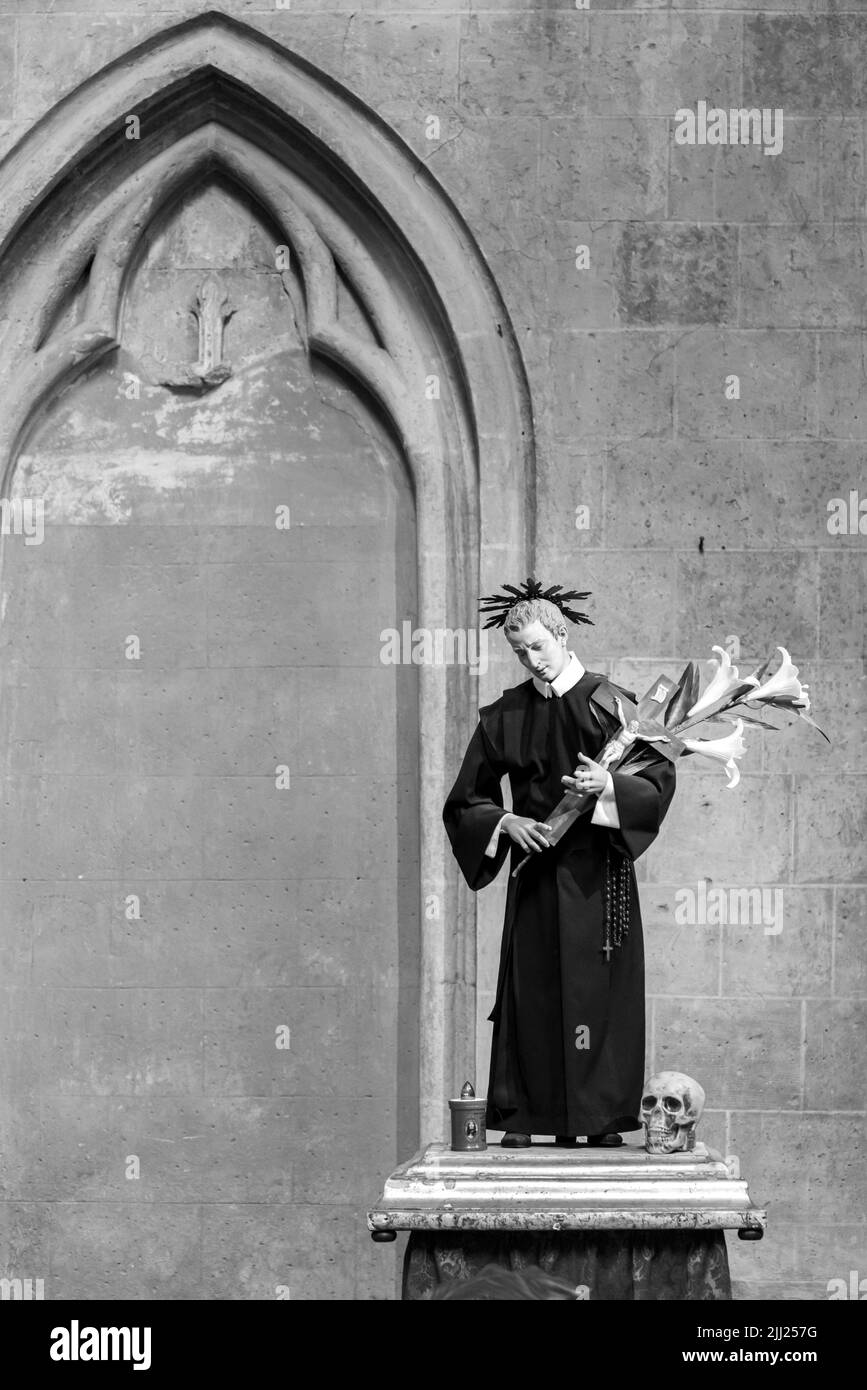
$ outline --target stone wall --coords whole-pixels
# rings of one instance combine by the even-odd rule
[[[808,682],[830,748],[806,725],[771,736],[753,732],[742,782],[730,792],[718,774],[687,766],[662,836],[640,869],[648,948],[649,1067],[665,1063],[697,1074],[709,1095],[705,1137],[738,1162],[772,1221],[761,1245],[729,1242],[739,1298],[825,1299],[829,1280],[867,1274],[864,1065],[865,791],[856,750],[864,728],[865,539],[860,533],[830,534],[827,504],[864,484],[863,357],[867,15],[833,0],[669,0],[643,4],[445,0],[292,0],[291,5],[225,0],[223,10],[288,47],[342,83],[395,129],[450,196],[496,276],[524,357],[534,409],[538,466],[535,563],[540,575],[592,590],[595,625],[575,636],[584,663],[642,691],[658,671],[673,673],[732,637],[746,671],[782,642]],[[169,0],[0,0],[0,151],[6,151],[68,92],[137,43],[208,6]],[[699,103],[783,111],[783,147],[676,144],[674,110]],[[781,931],[761,923],[677,923],[677,896],[707,880],[715,886],[781,889]],[[488,1024],[503,894],[499,884],[480,899],[478,1077],[486,1074]],[[246,1250],[227,1214],[224,1232],[188,1258],[229,1268]],[[382,1293],[382,1271],[365,1249],[357,1283],[315,1284],[336,1297]],[[479,696],[489,700],[521,673],[496,651]],[[30,1207],[18,1210],[17,1247],[42,1258]],[[72,1281],[99,1294],[96,1269],[82,1266]],[[359,1154],[371,1153],[363,1118]]]

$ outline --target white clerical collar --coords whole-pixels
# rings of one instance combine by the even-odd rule
[[[553,682],[548,683],[535,676],[532,677],[533,683],[538,692],[546,698],[550,698],[552,694],[560,697],[575,685],[585,673],[585,669],[580,661],[572,651],[569,651],[569,661]]]

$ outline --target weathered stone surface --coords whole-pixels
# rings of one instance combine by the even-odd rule
[[[718,160],[723,150],[699,145],[677,144],[674,137],[675,123],[672,115],[666,134],[669,151],[668,206],[671,216],[705,222],[716,221],[716,188],[718,177]]]
[[[104,792],[112,786],[115,823],[116,856],[107,877],[115,879],[119,873],[135,878],[182,878],[199,877],[203,874],[205,857],[202,841],[204,805],[209,789],[207,783],[195,777],[119,776],[100,788]]]
[[[864,232],[862,227],[826,223],[805,228],[743,227],[741,235],[744,305],[743,324],[748,327],[785,326],[797,327],[838,328],[854,327],[862,321],[867,304],[858,282],[852,283],[852,266],[864,263]]]
[[[7,770],[23,774],[90,775],[111,774],[115,765],[116,676],[108,671],[69,671],[21,668],[0,675],[0,739],[7,750]]]
[[[729,226],[704,228],[680,227],[674,229],[630,222],[625,225],[617,250],[616,283],[619,311],[625,324],[659,325],[697,323],[728,323],[736,320],[736,267],[737,233]]]
[[[573,9],[571,13],[546,12],[528,7],[509,15],[471,14],[460,23],[460,100],[467,111],[487,121],[527,112],[534,116],[541,112],[556,117],[586,110],[589,68],[590,16]]]
[[[735,52],[736,21],[716,15],[607,15],[604,6],[591,5],[586,12],[563,0],[538,12],[525,5],[522,13],[473,15],[463,21],[461,56],[462,96],[468,93],[486,111],[501,106],[511,111],[523,107],[561,114],[590,111],[598,115],[618,115],[626,109],[653,115],[669,112],[672,90],[687,97],[695,90],[733,87],[738,79]]]
[[[200,1091],[203,1060],[202,1013],[201,992],[193,988],[139,989],[36,987],[20,987],[4,990],[2,1075],[11,1095],[39,1090],[47,1094],[115,1096],[188,1094]]]
[[[435,10],[423,13],[399,7],[386,17],[364,7],[348,13],[317,7],[317,12],[287,13],[267,5],[243,18],[258,30],[316,65],[374,108],[381,117],[393,124],[396,115],[416,137],[413,144],[422,139],[426,114],[449,114],[458,95],[457,43],[459,15],[455,6],[439,14]]]
[[[774,1282],[784,1283],[797,1278],[799,1271],[796,1242],[798,1227],[773,1220],[773,1236],[758,1242],[743,1242],[737,1239],[727,1241],[730,1269],[734,1285],[749,1291],[763,1283],[767,1286],[773,1286]],[[740,1298],[750,1298],[763,1296],[750,1292],[740,1292]],[[768,1294],[764,1296],[777,1298],[779,1294]],[[774,1210],[771,1203],[769,1210]]]
[[[5,1255],[7,1277],[43,1279],[45,1299],[56,1297],[49,1276],[51,1266],[50,1233],[50,1210],[40,1203],[4,1201],[0,1202],[0,1241]]]
[[[863,110],[867,104],[867,81],[861,57],[867,40],[867,21],[862,13],[797,18],[754,15],[744,21],[744,43],[743,100],[749,106],[782,107],[793,114],[829,111],[850,114]]]
[[[611,446],[605,453],[604,489],[605,505],[602,539],[608,545],[627,549],[649,547],[678,551],[696,550],[701,538],[706,549],[728,548],[740,549],[749,537],[752,524],[752,493],[747,490],[738,443],[713,442],[697,445],[677,440],[650,440],[639,438]]]
[[[4,129],[8,129],[7,122],[11,125],[10,119],[14,113],[13,101],[15,68],[15,29],[10,26],[5,26],[0,36],[0,119],[2,119]]]
[[[113,984],[151,986],[170,983],[177,973],[192,983],[214,987],[306,986],[341,987],[370,978],[387,986],[397,983],[398,968],[391,958],[395,928],[389,909],[391,896],[380,878],[305,878],[253,880],[128,881],[115,885],[115,902],[106,904],[104,889],[93,905],[94,890],[71,884],[64,895],[54,889],[62,908],[62,921],[73,922],[72,905],[79,896],[78,913],[87,922],[108,920],[111,950],[104,960],[75,965],[74,942],[101,941],[94,932],[84,935],[70,926],[61,934],[53,919],[61,914],[51,898],[39,912],[35,928],[34,973],[52,983],[65,971],[80,974],[99,967],[110,972]],[[408,974],[413,971],[411,916],[407,911],[401,949]],[[127,920],[123,900],[131,892],[140,900],[141,920]]]
[[[861,218],[864,214],[864,172],[865,162],[862,120],[855,118],[836,118],[822,122],[822,152],[821,185],[822,205],[827,215],[835,215],[840,218]]]
[[[397,793],[396,779],[296,777],[288,788],[276,789],[274,774],[254,779],[239,777],[200,782],[191,792],[191,837],[194,833],[205,877],[217,877],[226,870],[241,879],[255,879],[279,872],[281,862],[290,855],[313,876],[354,878],[364,876],[370,865],[371,847],[353,833],[362,815],[381,818]],[[125,863],[129,874],[156,874],[156,859],[147,852],[134,855],[131,846]],[[395,870],[397,846],[394,841],[379,844],[379,867]]]
[[[828,1001],[809,999],[806,1005],[805,1103],[807,1110],[828,1109],[857,1112],[864,1104],[863,1069],[856,1059],[863,1058],[867,1044],[867,1002],[855,1000]]]
[[[732,922],[722,927],[722,995],[763,999],[767,996],[830,996],[833,922],[832,890],[786,885],[763,888],[762,906],[767,908],[763,915],[744,922]]]
[[[540,210],[543,222],[554,216],[575,220],[644,219],[657,220],[665,215],[669,133],[667,119],[620,116],[605,118],[589,115],[566,121],[554,118],[546,120],[542,128],[542,162],[540,168]]]
[[[511,256],[505,253],[493,259],[492,264],[507,285],[515,279],[515,293],[523,310],[522,323],[545,323],[554,331],[609,329],[619,326],[615,285],[615,270],[623,225],[616,220],[601,222],[574,220],[554,215],[526,244],[530,249]]]
[[[46,1292],[52,1299],[78,1300],[86,1296],[105,1300],[190,1299],[200,1297],[202,1261],[201,1208],[193,1204],[127,1204],[93,1201],[50,1204],[49,1226],[51,1245],[50,1282],[46,1280]]]
[[[861,334],[842,330],[820,334],[818,342],[818,419],[820,432],[825,436],[863,440],[867,439],[867,411],[864,406],[863,379],[860,363]]]
[[[816,435],[817,375],[814,338],[804,332],[717,332],[707,329],[697,329],[680,336],[676,347],[677,375],[675,402],[679,432],[689,439],[787,439]],[[739,398],[726,398],[727,378],[739,378]]]
[[[352,1208],[301,1204],[276,1207],[253,1203],[211,1205],[203,1210],[202,1249],[202,1293],[205,1298],[224,1300],[273,1299],[310,1300],[328,1299],[349,1300],[355,1296],[354,1262],[355,1220]],[[383,1280],[388,1262],[382,1261]]]
[[[260,653],[274,662],[281,657],[288,666],[321,641],[324,645],[328,611],[348,602],[351,594],[368,612],[389,613],[389,596],[384,575],[375,571],[365,576],[353,563],[329,566],[332,586],[326,595],[320,586],[303,582],[310,569],[288,561],[279,575],[274,565],[231,564],[210,566],[207,577],[207,599],[214,616],[209,636],[212,659],[221,664],[256,664]],[[328,644],[342,660],[358,665],[379,666],[381,624],[371,621],[369,627],[362,624],[343,627]],[[284,594],[291,592],[297,596],[291,610],[286,607]]]
[[[827,1297],[826,1286],[818,1281],[805,1280],[796,1282],[751,1280],[745,1279],[732,1280],[733,1298],[737,1300],[760,1301],[778,1301],[785,1303],[810,1302]]]
[[[157,1202],[238,1201],[284,1205],[292,1202],[329,1204],[364,1203],[369,1197],[370,1174],[386,1176],[394,1159],[395,1121],[386,1102],[369,1099],[206,1097],[110,1098],[48,1097],[38,1106],[20,1107],[7,1118],[8,1160],[3,1186],[5,1198],[45,1202],[114,1201],[128,1205]],[[27,1131],[40,1137],[40,1156],[33,1154]]]
[[[583,446],[571,441],[553,442],[543,445],[544,480],[540,486],[537,504],[539,528],[559,550],[578,554],[598,548],[604,542],[608,525],[608,511],[604,493],[605,451],[603,447]]]
[[[843,654],[850,660],[863,659],[867,646],[867,556],[862,552],[843,553],[843,548],[836,544],[845,538],[835,536],[832,549],[823,552],[819,558],[819,656],[833,660]]]
[[[717,14],[735,14],[746,10],[751,12],[797,14],[815,14],[826,11],[837,11],[839,0],[592,0],[593,10],[628,10],[649,11],[664,9],[674,12],[711,11]],[[571,5],[575,0],[553,0],[557,5]]]
[[[126,14],[71,14],[51,16],[51,42],[46,44],[46,21],[38,15],[22,17],[18,26],[18,99],[15,112],[18,118],[32,122],[91,74],[165,26],[167,17],[136,6],[135,12]]]
[[[765,659],[779,642],[786,646],[795,662],[817,655],[816,598],[819,558],[816,552],[780,549],[750,554],[748,567],[744,565],[744,552],[701,554],[692,546],[688,554],[678,556],[677,573],[678,614],[677,647],[697,659],[709,659],[721,636],[737,635],[745,653]]]
[[[562,438],[579,433],[585,443],[669,434],[672,426],[673,358],[672,343],[666,334],[634,331],[622,334],[574,333],[541,337],[542,360],[551,382],[550,406],[557,405],[558,432]]]
[[[359,1223],[355,1233],[354,1266],[356,1273],[356,1300],[370,1301],[401,1299],[403,1262],[409,1238],[408,1233],[398,1233],[396,1240],[386,1246],[373,1242],[363,1224]]]
[[[0,0],[0,13],[30,13],[38,15],[102,13],[104,6],[100,0]],[[258,16],[270,15],[281,8],[277,0],[231,0],[225,10],[248,22],[255,22]],[[203,9],[204,0],[147,0],[148,11],[167,16],[169,20],[185,15],[198,13]],[[451,12],[469,8],[470,0],[401,0],[400,11],[406,13],[441,9]],[[280,13],[284,23],[289,24],[296,13],[320,12],[323,7],[319,0],[291,0]],[[141,9],[143,0],[112,0],[112,14],[133,14]],[[393,0],[368,0],[365,9],[372,13],[395,10]],[[328,0],[327,11],[336,13],[351,12],[353,8],[351,0]],[[491,0],[488,9],[508,9],[510,5],[523,4],[525,0]]]
[[[746,774],[735,789],[727,789],[722,772],[704,771],[712,765],[692,758],[693,767],[683,766],[678,773],[678,789],[648,863],[649,880],[691,888],[701,879],[730,884],[771,884],[784,882],[788,876],[792,812],[788,777],[767,778]]]
[[[28,128],[28,123],[3,120],[0,124],[0,159],[6,154],[25,133]]]
[[[674,577],[671,557],[663,553],[608,550],[588,550],[583,557],[581,569],[582,581],[594,596],[594,626],[582,629],[580,638],[576,638],[576,648],[588,669],[598,669],[600,661],[613,657],[625,648],[635,650],[646,642],[656,650],[668,650],[673,644],[672,612]],[[633,605],[624,605],[624,595],[650,592],[666,597],[654,609],[652,617]],[[541,550],[540,568],[546,573],[557,568],[553,553]]]
[[[4,779],[3,795],[0,804],[0,833],[4,846],[4,872],[15,879],[107,877],[120,865],[119,834],[110,800],[106,799],[105,780],[100,778],[34,777],[19,775]],[[62,840],[58,839],[53,829],[60,822],[68,828]]]
[[[640,890],[642,921],[644,931],[646,984],[647,995],[710,996],[719,994],[720,958],[720,926],[715,924],[680,922],[677,917],[678,909],[683,900],[677,888],[662,884],[651,883]]]
[[[751,999],[670,999],[658,997],[655,1008],[655,1058],[659,1069],[684,1070],[706,1085],[705,1078],[714,1077],[712,1100],[717,1107],[798,1110],[801,1092],[799,1050],[801,1031],[801,1010],[799,1002],[763,999],[759,1012]],[[741,1154],[742,1165],[747,1172],[745,1157]]]
[[[625,110],[646,114],[668,115],[673,107],[691,105],[696,98],[708,92],[738,92],[741,69],[737,54],[740,25],[736,19],[719,14],[592,14],[590,27],[588,96],[590,108],[597,114],[618,115]]]
[[[766,1174],[762,1182],[753,1181],[756,1200],[769,1202],[772,1222],[796,1223],[800,1229],[832,1224],[849,1225],[852,1208],[849,1194],[867,1179],[867,1157],[862,1140],[864,1123],[863,1115],[835,1114],[832,1110],[818,1113],[746,1113],[735,1111],[731,1118],[732,1148],[739,1156],[745,1172]],[[783,1143],[789,1145],[790,1163],[776,1169],[771,1158],[773,1146]],[[807,1280],[815,1273],[809,1265],[799,1261],[799,1271]],[[834,1272],[816,1271],[823,1283]],[[802,1214],[809,1207],[810,1219],[805,1221]],[[816,1171],[822,1174],[822,1182],[815,1182]]]
[[[10,584],[12,595],[8,611],[9,626],[2,646],[9,651],[10,630],[16,635],[15,658],[32,667],[58,667],[76,670],[122,670],[126,663],[124,655],[126,638],[136,636],[141,643],[142,661],[157,669],[204,665],[206,634],[203,621],[206,576],[193,565],[176,565],[166,569],[125,564],[107,571],[105,585],[97,585],[86,567],[62,570],[64,597],[62,605],[54,602],[61,576],[48,536],[38,561],[32,560],[32,550],[20,564],[28,566],[27,586]],[[23,547],[18,545],[7,550],[10,574]]]
[[[352,1001],[347,989],[244,989],[209,990],[204,1001],[205,1066],[204,1087],[207,1094],[224,1095],[300,1096],[319,1092],[330,1095],[353,1096],[356,1083],[355,1060],[351,1023]]]
[[[850,489],[856,488],[863,451],[859,444],[834,440],[785,442],[764,440],[744,442],[742,446],[742,488],[749,496],[749,506],[739,518],[738,534],[742,544],[759,547],[772,536],[778,549],[824,547],[829,545],[829,505],[834,498],[845,498],[848,507]],[[830,542],[833,548],[856,548],[863,540],[857,534],[835,535]]]
[[[760,145],[738,146],[677,145],[674,140],[672,121],[669,213],[673,217],[730,223],[802,222],[805,217],[819,218],[823,206],[829,207],[819,196],[831,187],[821,179],[831,177],[822,143],[823,122],[805,117],[791,119],[785,112],[782,149],[776,156],[766,156]],[[839,124],[834,122],[829,132],[830,158],[835,158],[834,138]],[[850,136],[853,150],[858,136],[854,133]],[[855,176],[856,165],[851,174],[846,170],[845,180]]]
[[[862,775],[826,776],[803,774],[795,778],[794,875],[799,882],[863,882],[867,877],[867,791]]]
[[[830,1291],[829,1286],[830,1280],[844,1280],[849,1298],[851,1295],[851,1270],[857,1270],[856,1287],[863,1278],[865,1242],[864,1224],[849,1224],[829,1225],[811,1223],[799,1227],[796,1232],[796,1245],[799,1269],[812,1272],[822,1287],[819,1297],[827,1298]],[[863,1298],[863,1285],[857,1290]]]
[[[867,997],[867,966],[861,945],[864,919],[867,912],[867,889],[856,886],[844,885],[835,889],[836,907],[834,976],[834,994],[846,997]]]
[[[469,221],[487,256],[513,250],[525,275],[536,263],[543,268],[546,258],[539,254],[538,180],[541,125],[535,115],[491,121],[469,114],[460,107],[440,113],[434,110],[440,122],[440,138],[428,141],[417,152]]]

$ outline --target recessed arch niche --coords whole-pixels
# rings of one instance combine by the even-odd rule
[[[249,27],[216,12],[164,30],[90,78],[42,118],[0,164],[0,372],[4,386],[0,455],[5,499],[27,492],[18,465],[59,400],[85,386],[102,365],[122,363],[147,391],[159,389],[161,360],[180,361],[181,345],[162,344],[153,362],[139,344],[133,352],[125,319],[149,244],[192,190],[222,189],[246,203],[289,253],[282,277],[287,328],[323,393],[352,392],[401,457],[414,506],[416,619],[424,630],[477,628],[476,600],[508,575],[524,575],[533,549],[534,446],[527,382],[508,316],[487,265],[460,215],[422,162],[364,104],[314,67]],[[421,929],[419,1073],[421,1139],[443,1137],[447,1098],[475,1066],[475,900],[460,880],[444,838],[440,810],[479,704],[502,687],[495,669],[480,677],[461,665],[415,667],[418,733],[416,766],[419,867],[417,890]],[[2,536],[1,579],[20,537]],[[203,388],[174,382],[176,400]],[[232,322],[227,320],[226,341],[231,358]]]

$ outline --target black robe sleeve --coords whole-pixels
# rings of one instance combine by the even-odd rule
[[[500,781],[505,769],[480,721],[467,749],[460,771],[444,806],[443,819],[453,852],[468,884],[473,891],[479,891],[495,878],[507,856],[511,843],[510,837],[502,831],[498,839],[496,854],[491,857],[485,855],[485,850],[504,811]]]
[[[676,777],[673,762],[658,754],[655,762],[633,774],[611,770],[620,824],[620,828],[609,830],[611,845],[633,861],[639,858],[656,838],[675,791]]]

